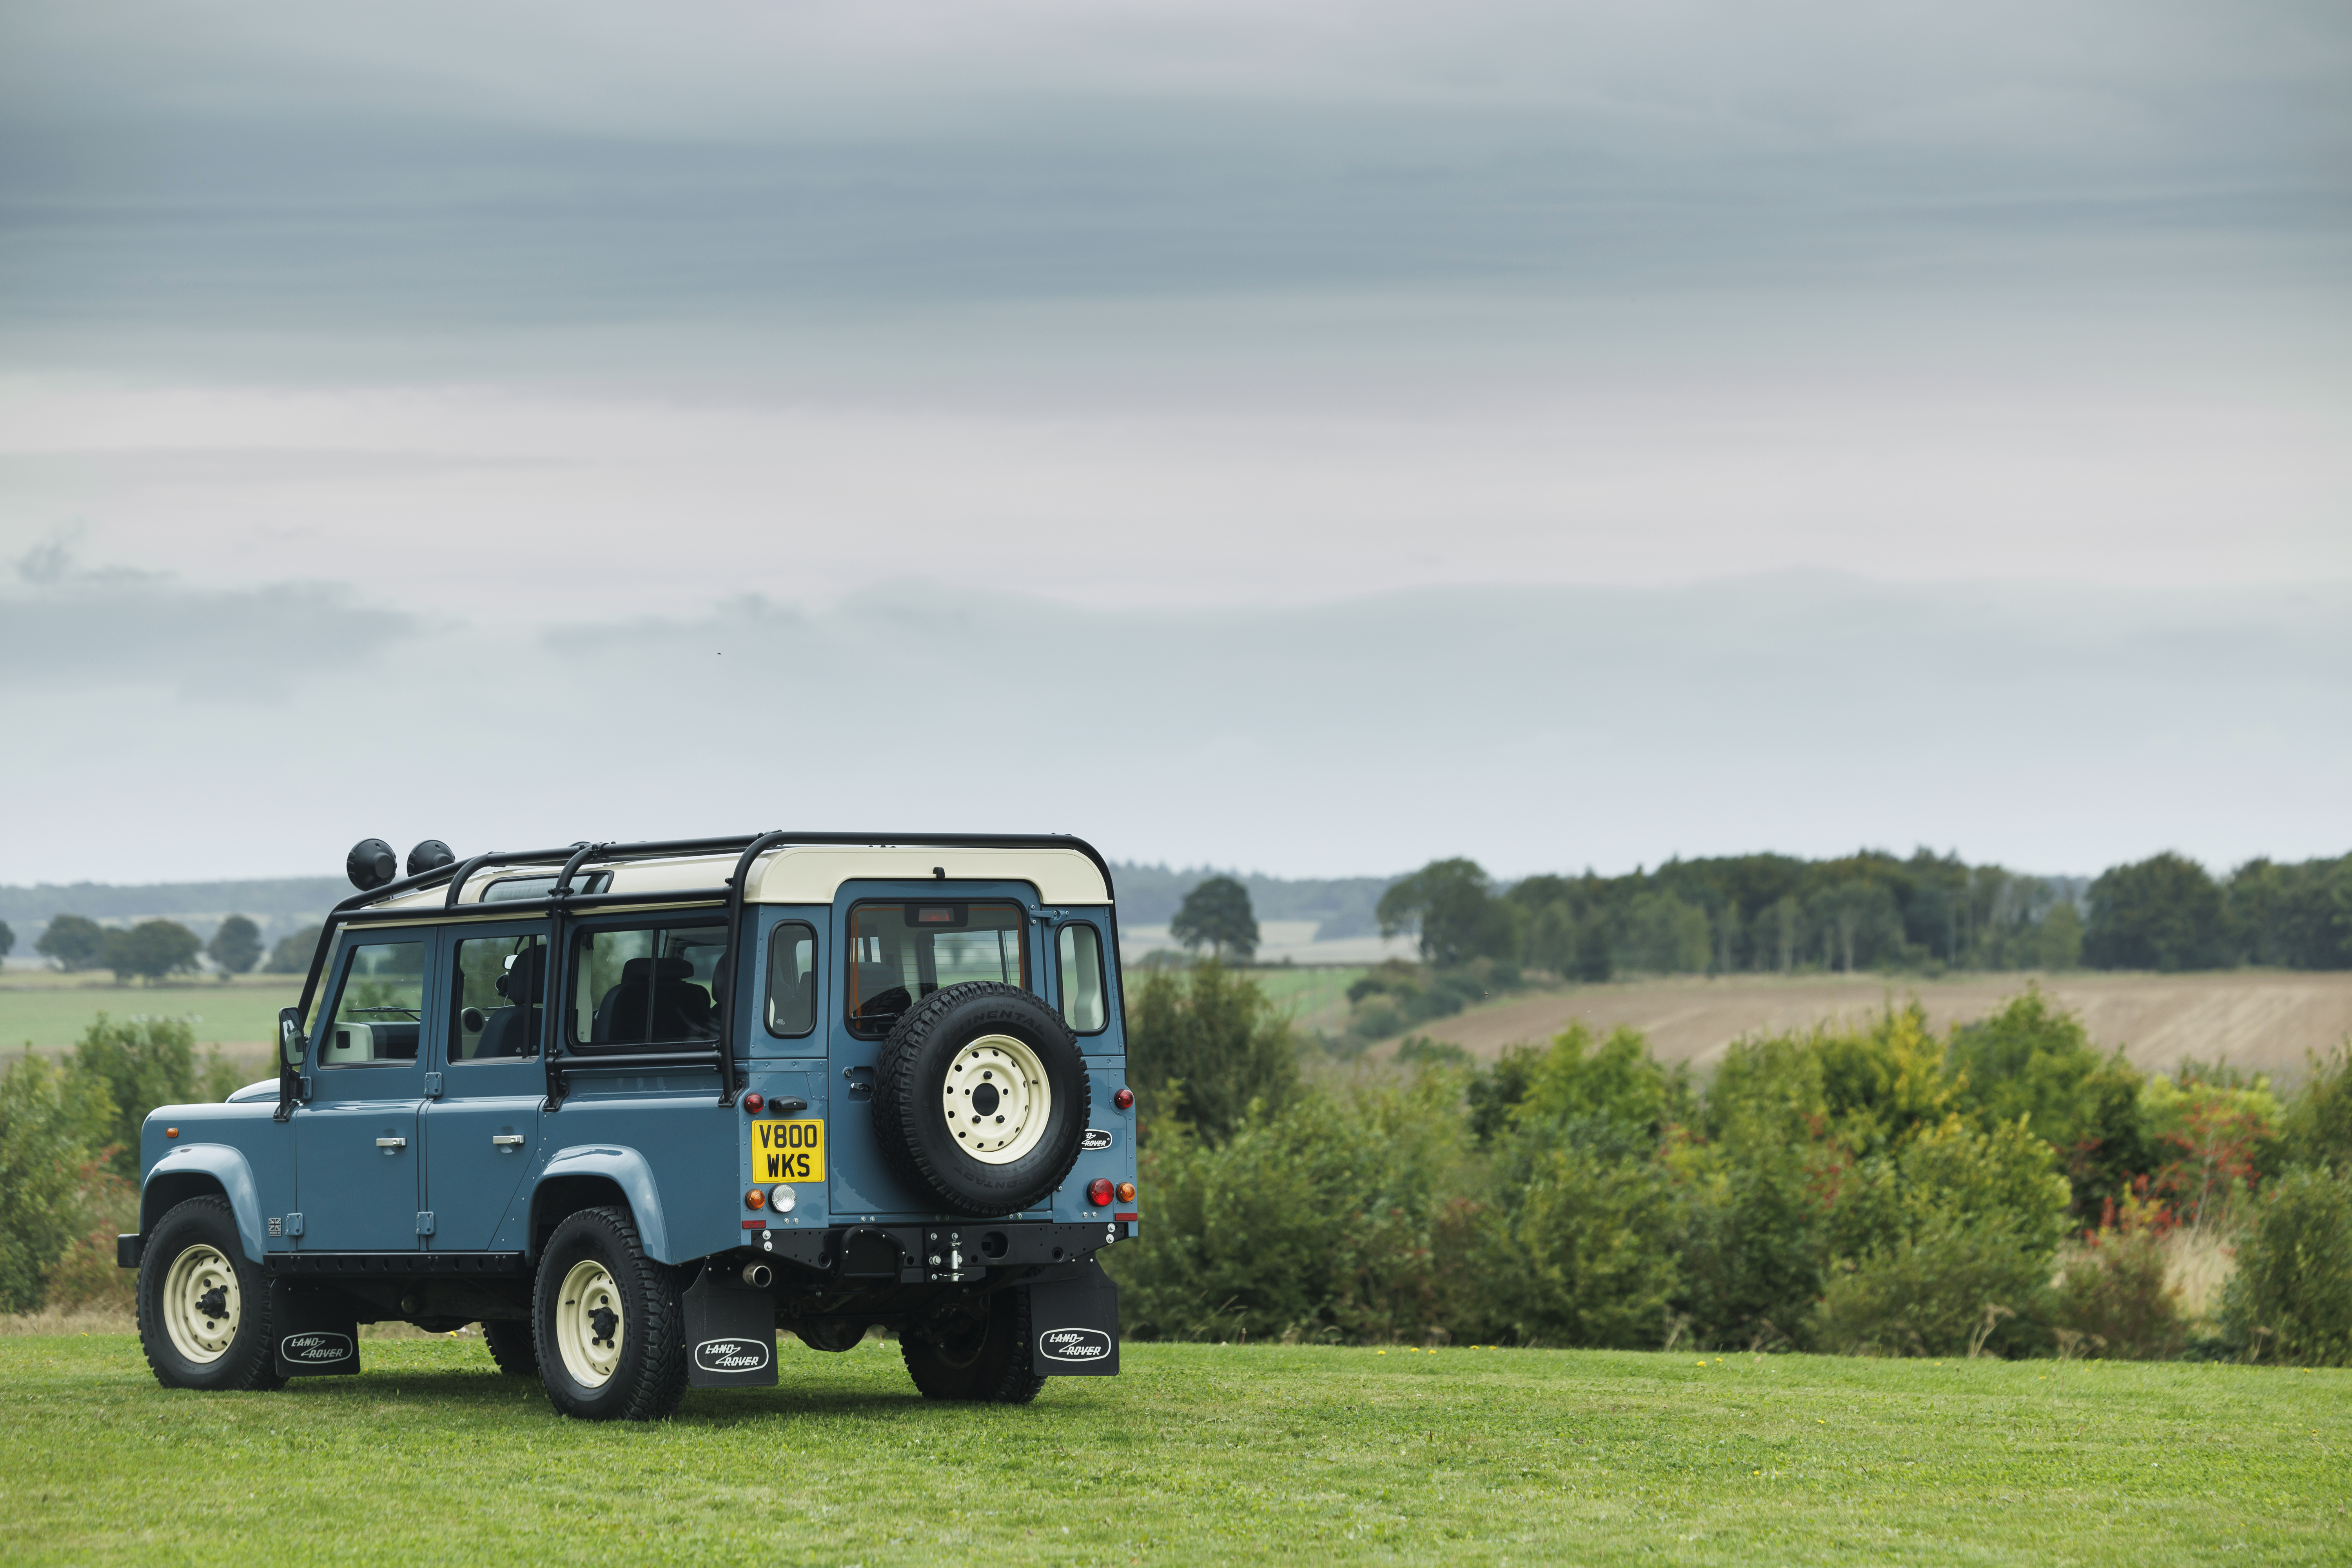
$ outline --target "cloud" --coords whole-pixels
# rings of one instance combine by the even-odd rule
[[[201,703],[280,703],[304,681],[367,666],[394,646],[415,635],[422,623],[406,612],[373,607],[351,586],[329,583],[279,583],[234,590],[187,585],[167,574],[121,567],[83,568],[65,538],[52,538],[28,549],[15,563],[19,587],[0,596],[0,686],[62,694],[150,688]]]

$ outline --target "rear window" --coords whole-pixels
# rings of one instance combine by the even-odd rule
[[[946,986],[971,980],[1024,984],[1025,924],[1021,908],[1013,903],[946,901],[860,904],[851,912],[845,1010],[850,1028],[862,1035],[882,1035],[918,1001]]]

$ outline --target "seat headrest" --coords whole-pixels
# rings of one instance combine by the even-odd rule
[[[625,961],[621,983],[643,982],[649,978],[672,981],[689,979],[692,973],[692,964],[685,958],[674,957],[635,958]]]
[[[495,981],[495,989],[511,1002],[526,1005],[535,1002],[541,994],[545,967],[546,947],[535,942],[516,957],[512,966]]]

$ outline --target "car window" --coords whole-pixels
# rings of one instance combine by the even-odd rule
[[[725,981],[726,932],[723,924],[608,928],[582,932],[573,950],[576,968],[569,1037],[573,1044],[614,1047],[705,1043],[718,1038],[717,996]]]
[[[448,1037],[450,1059],[457,1063],[536,1057],[544,1004],[546,942],[537,935],[520,934],[468,939],[456,943],[452,1026]]]
[[[422,942],[364,942],[352,948],[341,991],[320,1041],[319,1063],[323,1068],[415,1061],[420,1045],[425,946]]]
[[[815,932],[809,924],[786,921],[776,928],[771,938],[765,1020],[769,1034],[781,1037],[804,1036],[814,1030],[816,1010]]]
[[[1057,941],[1058,965],[1063,1014],[1066,1023],[1079,1035],[1097,1033],[1107,1026],[1108,1015],[1100,936],[1092,924],[1076,923],[1061,927]]]
[[[1024,973],[1024,922],[1020,907],[1009,902],[862,903],[851,912],[845,1010],[851,1028],[864,1035],[882,1034],[916,1002],[945,986],[979,979],[1022,985]]]

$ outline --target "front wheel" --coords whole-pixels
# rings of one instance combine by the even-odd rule
[[[646,1256],[629,1213],[621,1207],[601,1207],[577,1212],[559,1225],[542,1255],[535,1283],[532,1323],[540,1372],[552,1405],[562,1414],[589,1420],[663,1418],[675,1411],[687,1387],[682,1300],[675,1270]]]
[[[1004,1289],[977,1301],[957,1300],[925,1321],[906,1325],[901,1333],[902,1355],[919,1391],[928,1399],[1025,1404],[1034,1399],[1045,1381],[1032,1371],[1030,1290],[1026,1286]]]
[[[214,1391],[277,1389],[287,1380],[277,1373],[269,1282],[244,1255],[232,1208],[225,1197],[208,1195],[188,1199],[170,1210],[156,1226],[142,1253],[136,1286],[137,1320],[142,1348],[154,1376],[165,1387]]]

